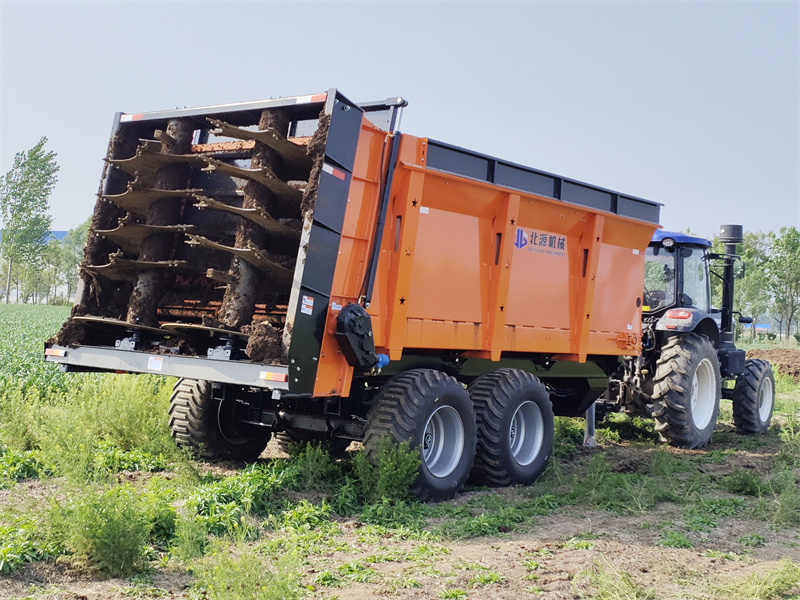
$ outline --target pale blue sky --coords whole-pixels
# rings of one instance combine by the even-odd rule
[[[798,2],[396,2],[392,3],[292,2],[0,2],[0,173],[10,169],[14,153],[31,147],[44,134],[62,167],[51,203],[55,229],[73,228],[91,214],[114,113],[146,111],[316,93],[335,87],[355,102],[403,95],[409,102],[401,126],[402,132],[428,137],[662,203],[662,224],[668,229],[690,229],[710,237],[722,222],[744,223],[746,230],[774,230],[800,222],[800,12]]]

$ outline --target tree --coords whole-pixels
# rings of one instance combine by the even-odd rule
[[[745,275],[735,286],[735,304],[742,313],[753,318],[753,322],[751,330],[753,342],[756,336],[756,325],[761,318],[768,315],[772,304],[772,299],[769,292],[768,275],[766,270],[770,252],[770,234],[745,232],[743,242],[740,246],[739,252],[745,266]]]
[[[800,231],[795,226],[780,228],[780,235],[770,234],[772,241],[772,253],[767,268],[770,289],[774,299],[775,306],[781,317],[779,322],[785,322],[785,329],[787,336],[791,334],[791,326],[800,307]]]
[[[0,185],[0,214],[3,226],[0,252],[7,261],[6,294],[6,304],[9,300],[12,268],[15,262],[25,261],[28,268],[35,268],[40,262],[44,248],[44,242],[50,232],[52,217],[48,214],[50,194],[57,181],[56,175],[59,169],[54,152],[45,150],[46,137],[42,137],[36,145],[26,152],[19,152],[15,156],[12,168],[6,173]]]

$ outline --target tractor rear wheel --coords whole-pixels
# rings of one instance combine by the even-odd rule
[[[710,441],[718,416],[721,391],[721,382],[718,358],[714,347],[708,337],[693,333],[672,336],[663,347],[657,365],[654,383],[653,414],[661,441],[685,448],[700,448]]]
[[[201,380],[181,379],[175,384],[170,401],[169,420],[172,436],[178,445],[191,449],[198,457],[206,459],[255,460],[265,448],[270,438],[269,430],[240,423],[238,413],[241,405],[234,400],[226,400],[222,394],[215,395],[212,382]]]
[[[773,371],[769,362],[758,359],[748,359],[745,364],[745,372],[737,378],[732,399],[734,424],[737,432],[744,434],[760,434],[766,432],[770,424],[774,406],[775,388]]]
[[[458,381],[442,372],[428,369],[414,369],[398,374],[385,383],[376,395],[367,417],[367,423],[363,444],[366,455],[375,463],[382,446],[387,440],[396,445],[406,441],[414,448],[419,448],[420,462],[417,476],[410,488],[411,495],[421,501],[439,501],[451,498],[461,490],[471,470],[476,448],[476,428],[474,411],[468,393]]]
[[[514,369],[500,369],[484,375],[473,381],[468,390],[475,407],[478,431],[476,455],[471,477],[474,482],[483,485],[501,486],[530,484],[539,477],[548,464],[552,451],[554,428],[553,410],[549,395],[543,384],[533,375],[525,371]]]

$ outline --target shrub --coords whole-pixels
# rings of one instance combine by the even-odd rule
[[[55,503],[50,514],[51,527],[65,549],[72,554],[74,560],[113,576],[128,576],[141,570],[146,565],[147,547],[152,525],[147,509],[137,491],[129,483],[110,487],[101,488],[90,486],[75,495],[72,501],[63,505]]]
[[[373,504],[384,497],[390,500],[404,500],[409,498],[409,489],[417,476],[420,463],[419,452],[415,449],[411,449],[407,441],[396,446],[387,440],[379,449],[376,466],[372,464],[363,451],[354,453],[352,460],[352,467],[358,483],[360,495],[364,498],[367,504]]]
[[[342,478],[342,471],[334,462],[327,448],[320,444],[308,443],[292,458],[292,465],[297,474],[296,483],[302,490],[321,491],[328,490]]]
[[[761,495],[765,488],[765,484],[761,478],[749,471],[740,470],[732,473],[721,480],[720,485],[722,488],[730,493],[757,497]]]
[[[302,597],[304,592],[300,585],[300,570],[295,556],[291,553],[285,554],[271,565],[251,547],[241,545],[235,546],[231,552],[221,544],[214,546],[209,556],[195,563],[193,570],[195,578],[194,588],[201,596],[210,600],[292,600]]]

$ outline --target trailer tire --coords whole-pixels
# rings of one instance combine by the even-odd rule
[[[175,386],[170,400],[169,421],[172,436],[179,446],[188,448],[197,456],[204,459],[243,460],[255,460],[264,450],[270,438],[270,431],[255,427],[240,427],[235,424],[237,403],[230,401],[223,401],[213,396],[213,383],[203,380],[179,379]]]
[[[693,333],[672,336],[663,347],[656,368],[653,399],[653,415],[656,424],[655,429],[661,441],[676,446],[688,448],[698,448],[704,446],[710,441],[718,417],[721,392],[720,368],[716,351],[711,341],[705,336]]]
[[[768,430],[771,420],[774,407],[775,387],[773,371],[769,362],[759,359],[748,359],[745,364],[745,372],[737,378],[732,399],[734,424],[737,432],[743,434],[762,434]]]
[[[334,458],[340,458],[345,456],[345,452],[350,445],[351,440],[339,438],[328,438],[324,434],[292,429],[289,429],[275,434],[275,438],[281,449],[288,454],[291,454],[292,446],[305,445],[311,443],[319,444],[325,447]]]
[[[474,410],[468,393],[458,381],[442,372],[428,369],[417,369],[404,372],[388,380],[378,392],[368,413],[363,445],[366,455],[375,464],[382,446],[387,439],[396,446],[405,441],[420,451],[420,463],[417,476],[409,489],[411,496],[421,501],[440,501],[454,497],[462,488],[471,471],[476,445],[476,428]]]
[[[532,374],[518,369],[500,369],[484,375],[473,381],[468,390],[476,411],[477,423],[477,451],[470,479],[477,484],[494,486],[527,485],[536,480],[547,467],[552,453],[554,430],[553,408],[547,391],[543,384]]]

